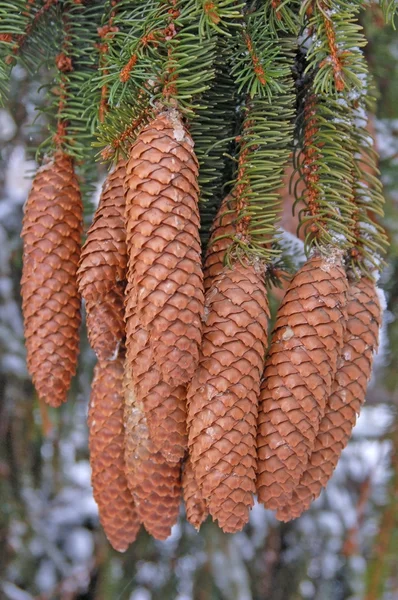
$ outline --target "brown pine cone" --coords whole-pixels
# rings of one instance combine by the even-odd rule
[[[158,540],[164,540],[170,535],[172,526],[177,522],[181,495],[181,463],[168,463],[160,452],[156,452],[150,440],[145,413],[142,406],[135,397],[134,388],[128,369],[125,373],[125,414],[124,418],[126,435],[125,444],[126,473],[129,486],[134,499],[138,515],[146,530]]]
[[[228,195],[222,202],[211,229],[211,234],[208,245],[205,259],[204,270],[204,287],[206,292],[209,289],[215,277],[219,275],[224,267],[224,261],[225,253],[232,241],[235,231],[233,223],[236,216],[236,203],[232,196]]]
[[[195,479],[190,457],[188,456],[184,463],[182,477],[183,498],[185,504],[187,520],[199,531],[201,525],[206,519],[208,515],[208,510],[199,487]]]
[[[123,359],[119,358],[115,361],[98,363],[95,368],[88,414],[90,461],[92,472],[92,482],[94,497],[98,505],[100,521],[108,539],[115,550],[124,552],[136,538],[140,527],[140,523],[131,493],[128,487],[125,473],[123,416],[124,412],[123,370]]]
[[[126,233],[124,219],[125,206],[124,189],[123,185],[126,173],[125,161],[121,160],[107,178],[104,184],[99,205],[92,224],[88,231],[87,238],[82,250],[78,273],[79,289],[86,303],[88,337],[91,345],[100,360],[109,360],[117,356],[123,339],[125,335],[124,312],[124,293],[127,265]]]
[[[159,367],[154,359],[154,351],[148,340],[148,331],[140,325],[138,315],[127,313],[127,324],[126,329],[129,346],[129,356],[128,367],[137,400],[142,405],[145,412],[149,435],[153,445],[153,450],[161,452],[168,462],[180,462],[185,454],[187,446],[186,415],[186,386],[173,386],[163,380]],[[134,296],[128,285],[126,296],[130,299]],[[131,308],[131,302],[127,308]]]
[[[310,259],[298,272],[290,284],[278,312],[271,348],[266,364],[260,398],[257,440],[258,461],[257,466],[257,491],[259,500],[268,508],[277,509],[285,504],[298,484],[313,450],[337,368],[337,361],[341,351],[346,317],[346,299],[347,281],[340,257],[333,255],[329,258],[317,256]]]
[[[63,403],[66,399],[72,376],[75,374],[78,354],[80,315],[80,299],[77,288],[76,273],[79,259],[82,229],[82,201],[71,158],[58,151],[52,159],[41,167],[36,174],[25,208],[22,235],[24,241],[22,278],[21,283],[22,307],[24,319],[28,369],[40,399],[55,407]]]
[[[204,299],[199,232],[198,187],[198,164],[193,149],[193,142],[180,120],[176,111],[170,111],[158,115],[147,127],[142,130],[131,150],[127,167],[126,188],[126,221],[128,254],[129,258],[128,281],[133,292],[127,295],[126,308],[127,322],[133,313],[138,317],[140,325],[147,333],[149,346],[154,360],[159,368],[163,381],[173,386],[185,384],[192,378],[198,364]],[[131,346],[133,342],[128,336],[127,343],[128,353],[127,360],[131,362]]]
[[[347,325],[344,337],[344,344],[331,394],[326,409],[325,415],[321,422],[314,449],[307,467],[288,505],[278,511],[277,518],[284,521],[299,517],[320,494],[330,479],[341,455],[349,440],[358,415],[365,400],[367,386],[371,373],[374,352],[378,346],[378,338],[382,313],[374,283],[364,277],[359,282],[355,282],[350,285],[347,296]]]
[[[253,267],[236,263],[231,269],[227,268],[215,279],[206,297],[206,318],[199,367],[188,389],[188,423],[190,455],[195,476],[211,515],[225,532],[233,533],[240,530],[248,520],[255,490],[257,404],[267,339],[268,318],[269,314],[266,289],[260,276]]]

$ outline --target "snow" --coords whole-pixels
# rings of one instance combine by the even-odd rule
[[[314,585],[309,579],[302,581],[299,586],[299,591],[303,598],[307,598],[312,599],[315,595],[316,589]]]
[[[34,600],[34,597],[25,591],[19,588],[11,582],[4,582],[1,584],[1,588],[5,595],[5,599],[12,600]]]
[[[0,140],[5,141],[9,141],[13,138],[16,133],[17,128],[15,123],[12,117],[9,112],[3,109],[0,109]]]
[[[72,530],[67,536],[65,542],[65,552],[73,562],[84,562],[89,560],[93,554],[94,546],[94,542],[91,533],[85,528],[80,527]]]
[[[306,256],[304,250],[304,243],[295,235],[281,227],[277,231],[278,240],[279,244],[282,249],[283,253],[290,259],[288,260],[293,260],[295,268],[299,269],[306,260]]]
[[[22,204],[24,203],[31,186],[31,179],[36,167],[36,163],[31,160],[27,160],[24,146],[20,145],[16,145],[12,151],[10,156],[8,168],[6,172],[5,183],[5,191],[7,195],[12,201],[13,203]]]
[[[138,587],[130,596],[129,600],[151,600],[152,596],[148,589],[147,589],[143,587]]]
[[[380,438],[390,427],[393,421],[393,414],[390,406],[384,404],[380,404],[376,406],[364,406],[358,419],[355,427],[353,431],[353,438]]]

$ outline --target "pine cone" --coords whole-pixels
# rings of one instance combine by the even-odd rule
[[[204,288],[206,292],[209,289],[214,279],[222,272],[224,265],[225,252],[230,245],[232,241],[235,231],[233,224],[236,214],[236,203],[230,194],[222,202],[211,229],[211,235],[208,243],[204,267]]]
[[[76,280],[76,272],[79,259],[82,228],[82,203],[77,179],[74,173],[72,159],[58,151],[51,160],[40,168],[36,175],[25,207],[22,234],[24,240],[23,269],[21,284],[22,306],[24,318],[28,368],[40,398],[55,408],[65,401],[72,377],[76,370],[79,343],[80,303]]]
[[[123,383],[123,360],[120,358],[114,361],[96,364],[90,402],[88,418],[90,459],[94,497],[98,505],[100,520],[109,541],[115,550],[124,552],[136,538],[140,527],[140,523],[128,485],[125,473],[123,412],[124,406]]]
[[[159,540],[164,540],[170,535],[172,526],[177,522],[181,493],[181,463],[168,463],[160,452],[156,452],[150,439],[145,414],[142,406],[135,397],[134,388],[128,371],[125,371],[125,423],[126,439],[125,452],[127,481],[134,499],[137,511],[140,519],[149,533]]]
[[[232,533],[241,529],[248,520],[249,510],[253,503],[256,460],[255,438],[256,434],[257,405],[267,339],[268,313],[267,293],[261,278],[253,267],[236,263],[232,269],[226,268],[214,281],[206,297],[206,320],[199,368],[188,390],[188,423],[190,455],[195,476],[212,517],[217,520],[224,531]]]
[[[371,373],[374,352],[378,345],[378,337],[382,313],[375,285],[368,279],[364,278],[350,285],[347,296],[347,325],[344,337],[344,345],[335,379],[324,417],[321,422],[314,449],[307,468],[300,480],[300,484],[294,492],[289,505],[278,511],[277,518],[286,521],[301,515],[319,495],[331,477],[343,450],[349,441],[356,419],[365,400],[367,386]]]
[[[313,450],[321,421],[324,415],[337,367],[337,362],[343,343],[347,282],[346,276],[339,257],[333,256],[327,259],[320,257],[311,258],[298,272],[291,282],[278,312],[271,348],[266,364],[260,398],[257,441],[258,459],[257,490],[259,501],[265,504],[266,508],[276,509],[285,504],[298,484]]]
[[[132,148],[127,166],[126,191],[126,213],[127,241],[129,258],[128,281],[134,293],[127,296],[127,321],[133,313],[138,316],[141,327],[147,331],[149,345],[154,359],[159,368],[163,381],[173,386],[185,384],[192,378],[198,364],[204,297],[199,232],[198,189],[198,165],[193,149],[193,142],[180,121],[176,110],[159,115],[142,131]],[[131,362],[131,346],[135,342],[127,338],[128,361]]]
[[[195,479],[190,457],[188,456],[184,464],[182,478],[183,497],[186,509],[187,520],[199,531],[201,525],[206,519],[208,515],[208,510],[199,487]]]
[[[88,337],[91,345],[100,360],[108,360],[117,357],[122,341],[125,335],[124,312],[124,293],[127,265],[126,233],[124,220],[125,202],[123,185],[126,173],[125,161],[121,160],[107,178],[104,184],[99,205],[92,224],[88,231],[87,238],[82,250],[78,274],[79,289],[86,303]]]
[[[165,382],[161,375],[160,369],[155,360],[154,351],[148,339],[148,333],[146,329],[140,326],[138,315],[128,313],[126,330],[129,347],[129,354],[126,368],[130,375],[137,400],[144,409],[150,438],[153,444],[153,451],[162,453],[167,462],[180,462],[185,454],[187,446],[186,415],[186,386],[173,386]],[[128,285],[126,296],[130,299],[134,296]],[[127,307],[131,309],[131,301]]]

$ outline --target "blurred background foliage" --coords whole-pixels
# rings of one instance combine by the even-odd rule
[[[21,270],[21,244],[20,235],[22,212],[35,167],[34,148],[45,138],[47,126],[43,118],[35,120],[37,106],[47,101],[40,87],[47,75],[33,82],[21,68],[14,68],[9,107],[0,110],[0,395],[0,598],[11,600],[247,600],[398,600],[398,100],[398,36],[392,28],[383,28],[380,7],[373,3],[363,23],[369,40],[366,54],[379,91],[377,114],[373,122],[387,202],[385,223],[391,242],[388,264],[379,283],[388,297],[380,348],[366,404],[352,438],[326,491],[303,517],[288,524],[279,524],[272,514],[256,504],[246,530],[233,536],[223,534],[210,522],[206,522],[199,535],[182,519],[167,542],[154,542],[143,530],[134,546],[123,556],[112,551],[99,527],[96,507],[92,497],[88,459],[86,417],[92,371],[95,360],[82,330],[81,361],[68,404],[55,411],[39,405],[26,371],[19,290]],[[289,217],[291,202],[286,186],[284,226],[293,230]]]

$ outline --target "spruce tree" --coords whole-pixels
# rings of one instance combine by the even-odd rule
[[[364,397],[381,320],[375,287],[388,242],[382,224],[383,196],[377,168],[378,158],[366,123],[376,95],[364,55],[366,41],[359,20],[368,3],[357,0],[101,0],[15,0],[0,3],[0,96],[5,103],[12,68],[18,64],[45,81],[46,99],[41,109],[50,133],[37,150],[39,166],[25,210],[22,294],[29,369],[40,399],[55,407],[64,402],[77,362],[80,296],[85,300],[89,340],[98,358],[89,416],[93,489],[109,541],[121,551],[134,539],[140,522],[158,539],[166,538],[177,518],[182,487],[189,520],[198,528],[209,512],[225,532],[239,531],[247,521],[254,494],[283,521],[298,516],[325,486],[348,439]],[[299,271],[283,242],[280,222],[284,173],[293,164],[291,192],[307,259]],[[81,249],[82,198],[86,206],[101,163],[109,169],[98,208]],[[276,285],[287,289],[268,347],[269,295]],[[396,2],[384,0],[380,3],[387,24],[393,24]],[[341,403],[343,388],[349,391],[349,407]]]

